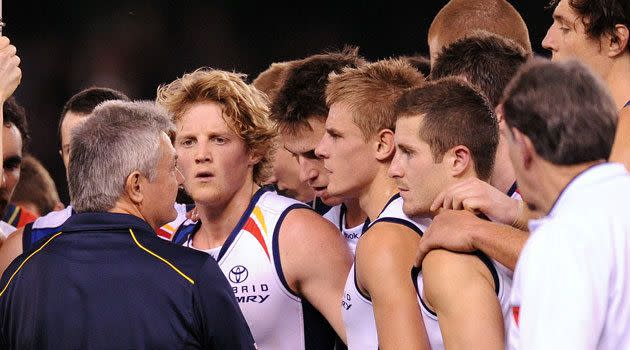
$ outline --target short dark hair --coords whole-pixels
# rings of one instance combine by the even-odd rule
[[[495,34],[484,31],[479,31],[474,34],[458,40],[443,49],[436,59],[432,68],[430,78],[434,80],[449,76],[461,76],[481,90],[486,96],[494,108],[498,105],[505,87],[521,66],[531,57],[520,45],[513,41]]]
[[[431,65],[429,57],[424,55],[418,54],[407,56],[400,56],[399,58],[405,61],[412,66],[422,73],[424,77],[428,77],[430,73],[431,69]]]
[[[115,100],[130,101],[130,99],[123,93],[113,89],[101,87],[90,87],[79,92],[71,97],[64,106],[61,113],[58,125],[58,137],[61,141],[61,127],[67,113],[70,112],[87,115],[91,113],[95,108],[97,106],[103,102],[111,100]]]
[[[19,105],[14,97],[11,97],[5,101],[3,105],[3,110],[4,124],[6,125],[13,124],[18,130],[22,138],[22,151],[24,151],[28,142],[30,140],[30,136],[25,110],[21,105]]]
[[[626,0],[568,0],[569,4],[574,11],[580,16],[586,30],[586,33],[592,37],[598,38],[605,34],[609,34],[617,41],[617,36],[615,32],[615,25],[622,24],[630,29],[630,1]],[[550,0],[549,7],[556,7],[561,0]],[[630,45],[627,45],[626,50],[629,50]]]
[[[345,47],[342,51],[314,55],[296,62],[288,69],[284,83],[276,95],[271,107],[271,120],[278,124],[281,130],[292,132],[303,127],[308,127],[308,118],[315,116],[327,117],[328,109],[325,98],[325,90],[328,83],[328,77],[330,73],[340,73],[344,67],[356,68],[366,62],[358,54],[358,48]]]
[[[459,145],[466,146],[470,151],[476,173],[481,180],[488,180],[492,174],[498,141],[498,123],[492,108],[483,94],[471,84],[459,78],[450,77],[428,83],[408,91],[398,101],[396,110],[398,118],[417,116],[423,116],[419,134],[420,139],[424,140],[430,147],[434,161],[441,162],[445,153],[452,148]]]
[[[587,67],[575,60],[557,63],[537,59],[522,68],[506,89],[503,101],[503,112],[505,120],[509,127],[517,129],[531,140],[537,153],[546,160],[556,165],[574,165],[608,158],[611,151],[616,129],[618,114],[617,108],[601,80],[591,73]]]

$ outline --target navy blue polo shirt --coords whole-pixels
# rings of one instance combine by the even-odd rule
[[[8,349],[255,349],[254,341],[229,284],[215,261],[207,254],[173,244],[158,237],[147,223],[135,216],[110,213],[82,213],[71,216],[62,226],[61,231],[39,242],[30,250],[16,258],[7,269],[0,280],[0,348]]]

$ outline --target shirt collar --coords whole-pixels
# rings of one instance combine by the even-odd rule
[[[73,215],[61,226],[60,230],[64,232],[94,230],[124,230],[126,234],[127,229],[135,229],[139,231],[154,233],[154,230],[145,221],[138,217],[133,215],[117,213],[99,212],[86,212],[84,213],[78,213]]]
[[[560,215],[565,211],[573,211],[573,204],[580,201],[579,197],[583,196],[583,193],[595,184],[608,181],[612,178],[627,175],[628,173],[624,165],[619,163],[607,163],[598,164],[588,168],[580,173],[571,180],[561,192],[547,215],[541,219],[535,220],[530,220],[529,227],[532,232],[547,219]]]

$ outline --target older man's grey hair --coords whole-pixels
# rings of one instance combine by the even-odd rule
[[[136,170],[147,177],[150,182],[156,180],[158,163],[161,155],[159,147],[162,133],[172,136],[175,129],[168,112],[153,102],[145,101],[128,102],[122,101],[107,101],[96,107],[84,124],[76,128],[72,134],[70,146],[70,159],[68,173],[71,202],[76,212],[105,212],[113,208],[122,195],[127,177]]]

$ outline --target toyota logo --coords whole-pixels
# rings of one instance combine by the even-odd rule
[[[235,265],[230,271],[228,275],[229,280],[234,283],[241,283],[245,281],[247,279],[248,275],[248,271],[244,266],[240,265]]]

